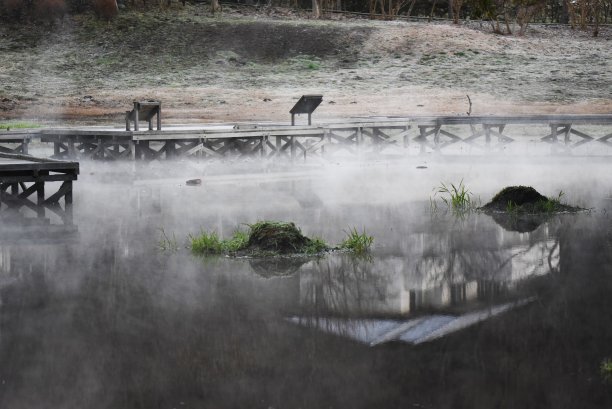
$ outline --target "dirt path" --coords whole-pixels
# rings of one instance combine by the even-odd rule
[[[150,98],[163,100],[165,122],[289,120],[288,111],[298,96],[307,93],[322,93],[325,99],[316,115],[327,118],[365,115],[464,114],[468,108],[467,94],[472,98],[472,114],[545,113],[612,113],[612,46],[612,30],[606,28],[598,39],[570,29],[535,27],[524,37],[494,35],[475,23],[459,27],[443,24],[368,21],[364,20],[318,21],[291,18],[271,18],[256,14],[245,16],[236,11],[226,11],[222,16],[211,18],[198,5],[162,13],[125,13],[108,25],[87,16],[75,16],[54,27],[35,26],[23,27],[4,25],[0,28],[0,119],[32,119],[41,121],[102,122],[121,122],[122,115],[133,99]]]

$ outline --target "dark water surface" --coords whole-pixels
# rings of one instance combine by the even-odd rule
[[[74,198],[74,229],[50,217],[51,226],[31,226],[32,222],[1,220],[0,257],[0,408],[607,408],[612,407],[612,384],[606,383],[599,369],[604,360],[612,357],[612,224],[608,214],[612,177],[606,175],[606,161],[541,162],[487,161],[427,162],[427,169],[415,169],[426,161],[415,159],[411,163],[313,164],[293,166],[257,164],[206,165],[194,163],[136,165],[83,163]],[[261,260],[193,257],[185,247],[188,234],[211,229],[226,237],[242,224],[264,219],[294,221],[309,236],[320,236],[332,243],[340,243],[349,227],[365,228],[376,240],[370,257],[358,258],[338,253],[315,259],[268,263]],[[483,201],[508,184],[532,184],[545,195],[555,195],[562,189],[568,202],[595,209],[588,214],[551,216],[529,233],[510,231],[482,213],[459,217],[429,209],[433,188],[442,182],[462,180]],[[175,252],[158,250],[162,230],[181,247]],[[202,178],[202,186],[185,186],[186,179]]]

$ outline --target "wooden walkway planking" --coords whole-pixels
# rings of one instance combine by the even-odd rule
[[[73,181],[77,180],[79,172],[79,163],[38,158],[19,154],[0,153],[0,211],[11,210],[29,209],[39,217],[44,218],[47,210],[60,217],[64,224],[72,224]],[[61,182],[57,190],[48,190],[47,182]],[[63,198],[64,206],[62,209],[60,202]],[[34,194],[36,199],[31,199]]]
[[[537,127],[539,132],[536,136],[538,140],[555,148],[556,152],[570,153],[576,148],[588,143],[600,143],[612,148],[612,115],[519,115],[515,116],[422,116],[400,117],[356,118],[344,121],[323,123],[315,126],[298,126],[263,124],[248,124],[201,127],[167,127],[163,130],[129,131],[118,129],[44,129],[28,136],[54,145],[54,158],[61,159],[81,158],[102,160],[139,159],[144,160],[169,159],[192,156],[203,157],[250,156],[295,158],[299,156],[318,155],[329,155],[339,151],[354,153],[363,152],[379,153],[390,146],[408,148],[416,145],[418,153],[442,153],[450,147],[459,145],[487,152],[503,149],[507,145],[526,138],[512,127]],[[7,137],[5,132],[0,138]]]

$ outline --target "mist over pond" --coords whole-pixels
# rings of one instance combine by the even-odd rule
[[[225,162],[83,163],[74,194],[73,229],[49,215],[51,226],[0,226],[0,407],[117,408],[228,407],[473,407],[610,407],[612,390],[599,373],[602,362],[612,356],[610,239],[612,231],[609,216],[612,180],[604,158],[416,158],[388,160],[288,163],[251,161]],[[228,238],[235,229],[258,220],[292,220],[307,236],[318,236],[336,245],[350,228],[364,229],[376,239],[369,257],[361,258],[338,252],[288,265],[245,258],[195,257],[186,248],[188,235],[207,230]],[[505,185],[531,185],[549,197],[565,191],[565,201],[594,211],[570,215],[552,215],[530,232],[509,231],[486,214],[472,213],[457,217],[441,208],[431,211],[434,187],[461,180],[484,203]],[[398,331],[398,325],[429,318],[441,328],[452,320],[509,305],[516,306],[414,346],[415,334]],[[160,251],[161,230],[176,240],[179,251]],[[372,324],[387,338],[371,347]],[[201,185],[187,186],[187,179],[201,178]]]

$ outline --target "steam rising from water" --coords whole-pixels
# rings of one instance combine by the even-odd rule
[[[611,178],[602,159],[537,158],[476,159],[413,157],[367,161],[309,161],[292,165],[269,162],[159,162],[147,164],[81,162],[81,175],[75,185],[74,216],[78,234],[55,234],[51,242],[2,234],[0,266],[0,406],[19,408],[39,407],[42,402],[53,407],[241,407],[250,402],[264,402],[264,406],[299,406],[296,398],[315,408],[330,402],[335,406],[386,403],[405,398],[405,382],[420,382],[418,375],[396,369],[397,356],[365,349],[340,338],[293,326],[285,317],[300,315],[328,317],[408,317],[435,309],[447,314],[460,314],[464,309],[535,292],[525,279],[557,277],[568,253],[578,244],[561,237],[563,229],[578,223],[596,234],[594,218],[604,218]],[[185,248],[172,255],[155,250],[160,228],[176,236],[182,247],[188,234],[206,228],[226,237],[242,224],[264,219],[294,221],[309,236],[320,236],[336,244],[350,227],[364,228],[376,238],[371,260],[354,260],[342,254],[310,261],[289,277],[267,279],[259,276],[246,259],[193,258]],[[461,180],[484,202],[505,185],[532,185],[542,193],[553,197],[562,189],[568,203],[597,208],[596,214],[550,221],[533,233],[507,233],[486,215],[473,215],[462,221],[446,215],[431,216],[429,200],[438,183]],[[407,349],[402,353],[431,375],[441,363],[435,359],[431,368]],[[500,322],[518,326],[512,315],[484,325],[483,332]],[[186,186],[186,179],[202,178],[201,186]],[[440,390],[421,389],[426,396],[434,396]],[[519,276],[537,263],[537,272]],[[387,379],[381,366],[399,378]],[[469,297],[474,282],[482,290]],[[435,355],[442,344],[434,344],[429,351]],[[339,390],[348,402],[334,396]],[[548,255],[553,254],[550,273]],[[520,378],[520,371],[507,376]]]

